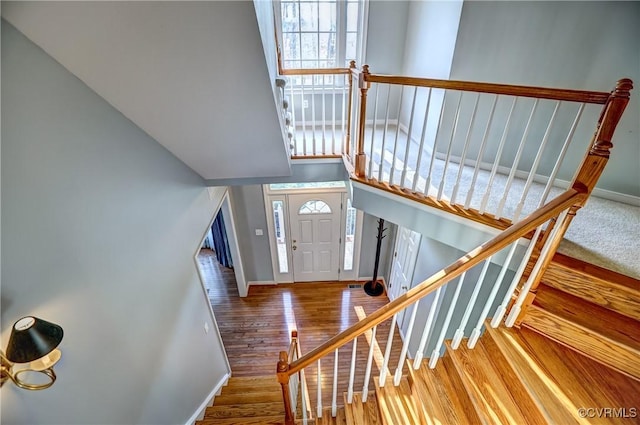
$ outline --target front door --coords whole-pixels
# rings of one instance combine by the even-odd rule
[[[316,194],[295,194],[289,195],[289,202],[294,281],[298,282],[319,281],[333,281],[339,279],[340,255],[341,193],[318,193]]]
[[[418,253],[421,234],[404,227],[399,227],[395,245],[394,254],[390,279],[388,286],[388,294],[391,301],[405,293],[410,289]],[[405,309],[398,314],[397,319],[398,326],[402,327]]]

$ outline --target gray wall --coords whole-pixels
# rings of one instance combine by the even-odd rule
[[[547,86],[604,91],[609,91],[619,78],[630,77],[638,84],[640,80],[640,51],[637,44],[640,39],[640,2],[608,2],[464,2],[451,73],[451,79],[475,80],[491,82]],[[630,104],[619,126],[613,141],[614,145],[610,163],[598,184],[600,188],[638,196],[640,192],[639,96],[637,89],[632,94]],[[595,127],[596,113],[586,120],[589,125],[576,134],[576,147],[569,152],[569,164],[573,163],[561,177],[569,180],[583,155]]]
[[[411,287],[416,286],[434,274],[463,256],[466,252],[426,237],[422,237],[420,244],[419,251]],[[484,262],[467,272],[450,324],[445,335],[445,339],[451,339],[460,324],[467,305],[481,272]],[[459,279],[456,279],[445,286],[445,295],[441,299],[438,308],[434,327],[437,331],[429,338],[424,350],[424,357],[429,358],[435,347],[439,333],[443,325]],[[477,321],[501,268],[492,263],[489,267],[477,299],[477,302],[465,327],[465,336],[469,336]],[[435,292],[421,300],[419,306],[409,347],[410,356],[415,356],[431,306],[435,300]],[[489,313],[490,318],[502,300],[515,272],[509,270],[505,275]],[[402,329],[405,336],[408,329],[409,317],[413,308],[408,308],[402,325]]]
[[[405,35],[404,30],[406,28],[409,17],[410,2],[404,1],[376,1],[369,2],[369,13],[365,62],[369,65],[372,72],[383,74],[401,74],[404,54]]]
[[[271,258],[267,222],[265,210],[263,190],[261,185],[232,186],[230,193],[234,211],[237,237],[246,281],[274,281]],[[254,231],[259,228],[263,230],[263,236],[256,236]]]
[[[12,323],[24,315],[34,315],[61,325],[66,333],[61,346],[62,358],[56,369],[59,378],[52,388],[39,392],[24,391],[8,383],[2,390],[2,424],[174,424],[186,422],[227,372],[226,360],[194,262],[195,252],[220,200],[210,200],[201,178],[3,20],[2,25],[2,221],[2,347],[6,344]],[[211,327],[207,335],[202,328],[205,322]]]

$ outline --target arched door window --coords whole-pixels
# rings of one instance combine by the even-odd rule
[[[299,209],[298,214],[302,215],[305,214],[331,214],[332,212],[330,207],[324,201],[320,200],[310,200],[303,204]]]

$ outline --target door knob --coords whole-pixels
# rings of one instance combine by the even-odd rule
[[[406,290],[409,288],[406,286],[401,286],[401,289]]]
[[[293,245],[295,246],[292,246],[292,249],[295,250],[297,249],[297,246]]]

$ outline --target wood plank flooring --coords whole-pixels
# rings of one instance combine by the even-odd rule
[[[288,350],[290,331],[297,328],[303,355],[336,334],[357,322],[356,306],[362,306],[366,314],[370,314],[390,301],[385,295],[378,297],[368,297],[361,288],[349,288],[350,282],[285,284],[269,286],[252,286],[246,298],[239,298],[233,270],[219,267],[211,250],[202,250],[198,258],[203,278],[229,360],[233,377],[273,375],[275,381],[275,372],[279,351]],[[339,371],[337,405],[343,405],[342,393],[347,391],[351,359],[352,343],[348,343],[338,352],[338,367]],[[334,359],[334,353],[321,361],[322,394],[323,406],[331,406]],[[364,373],[369,346],[365,337],[359,337],[357,345],[357,364],[354,391],[361,391],[363,387]],[[317,370],[315,365],[308,368],[306,373],[311,402],[316,406]],[[390,325],[388,321],[378,326],[376,338],[382,350],[386,346]],[[390,369],[395,370],[402,344],[396,328],[390,365]],[[380,373],[374,365],[369,389],[374,389],[373,377]]]

